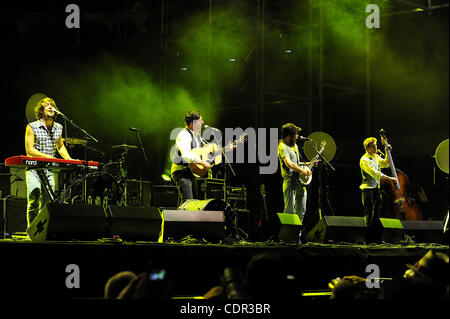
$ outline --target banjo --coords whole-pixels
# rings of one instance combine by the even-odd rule
[[[320,149],[318,153],[311,161],[309,165],[302,164],[298,166],[302,168],[312,172],[314,166],[319,160],[320,155],[321,155],[324,150],[326,145],[326,141],[322,141],[320,145]],[[308,176],[305,175],[297,172],[293,172],[293,176],[299,180],[301,184],[305,186],[310,184],[312,180],[312,174]]]

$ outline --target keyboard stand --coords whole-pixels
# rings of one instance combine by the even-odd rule
[[[53,189],[52,188],[50,183],[46,175],[43,170],[45,169],[43,168],[35,168],[35,169],[39,177],[42,185],[48,195],[50,203],[54,203],[57,202],[57,198]]]

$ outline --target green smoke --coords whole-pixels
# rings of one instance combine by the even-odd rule
[[[309,25],[308,10],[312,4],[312,37],[308,37],[308,28],[292,28],[284,42],[299,53],[295,57],[299,62],[277,60],[281,66],[276,67],[267,66],[266,73],[277,74],[277,79],[288,78],[301,78],[306,76],[305,70],[308,66],[307,50],[311,48],[313,57],[313,81],[318,82],[320,20],[322,16],[323,36],[323,62],[324,82],[365,91],[366,79],[366,55],[369,50],[371,100],[374,126],[388,126],[402,128],[398,133],[406,133],[410,130],[431,130],[448,129],[448,24],[448,10],[437,10],[430,15],[410,5],[394,1],[326,0],[317,1],[299,2],[286,8],[281,8],[278,16],[285,21],[302,26]],[[367,16],[372,12],[366,12],[367,4],[376,4],[380,9],[380,29],[368,29],[365,24]],[[346,104],[350,108],[342,108],[342,112],[353,112],[351,106],[363,108],[364,98],[355,96],[353,104]],[[336,109],[336,103],[345,103],[338,99],[324,102],[331,111]],[[267,49],[279,55],[284,48],[266,45]],[[347,117],[348,123],[340,123],[342,127],[354,125],[355,118]],[[281,90],[288,88],[293,84],[280,82],[279,86]],[[338,90],[331,90],[325,87],[325,95],[338,93]],[[302,87],[300,83],[295,93],[301,92]],[[289,62],[291,70],[282,67]],[[273,25],[270,30],[276,30]],[[291,75],[293,69],[296,75]]]

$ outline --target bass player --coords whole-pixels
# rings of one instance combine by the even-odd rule
[[[377,145],[377,139],[374,137],[369,137],[364,140],[363,145],[366,152],[360,159],[360,166],[362,178],[362,182],[360,186],[362,193],[362,204],[364,208],[364,218],[367,226],[366,243],[368,243],[376,241],[376,224],[380,216],[381,202],[381,198],[380,181],[383,180],[396,183],[397,179],[384,174],[381,171],[382,168],[386,168],[390,166],[389,162],[387,157],[383,158],[377,154],[378,150]],[[390,144],[385,146],[391,149]]]

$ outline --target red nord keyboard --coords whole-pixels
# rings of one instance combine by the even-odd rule
[[[10,167],[27,168],[37,168],[60,169],[75,169],[79,168],[86,167],[90,170],[98,170],[99,166],[99,163],[94,161],[70,160],[61,159],[55,158],[33,157],[29,156],[15,156],[5,159],[5,165]]]

